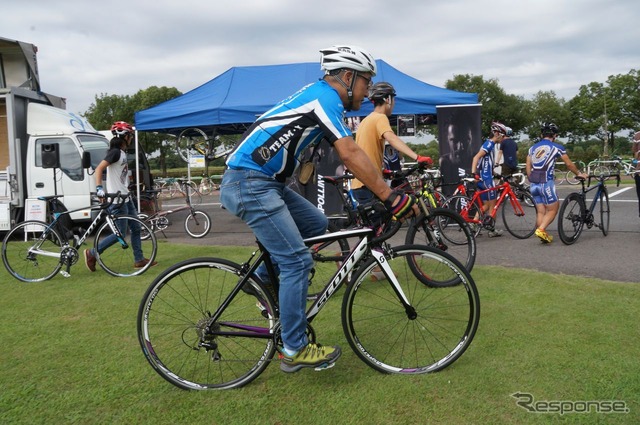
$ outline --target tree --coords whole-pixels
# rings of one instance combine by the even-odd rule
[[[564,99],[558,98],[554,91],[539,91],[529,103],[530,107],[529,112],[529,121],[525,131],[531,140],[537,140],[540,136],[541,125],[546,122],[553,122],[561,129],[561,135],[565,134],[572,128],[571,115]]]
[[[83,115],[96,129],[108,130],[115,121],[125,121],[134,124],[134,113],[151,107],[181,95],[181,92],[174,88],[152,86],[144,90],[140,90],[132,96],[126,95],[110,95],[104,94],[96,95],[95,100]],[[140,138],[140,143],[148,154],[159,150],[159,161],[162,172],[166,174],[166,155],[174,150],[171,144],[163,143],[166,137],[148,133],[143,133]]]
[[[640,81],[640,73],[636,70],[632,70],[628,73],[610,76],[605,84],[597,82],[592,82],[586,85],[581,86],[578,94],[568,103],[574,128],[571,139],[580,139],[585,140],[593,136],[597,137],[604,142],[603,152],[608,155],[609,146],[615,150],[615,134],[625,130],[631,130],[640,127]]]
[[[483,134],[490,134],[491,121],[499,121],[512,128],[514,133],[518,133],[525,128],[529,121],[528,114],[530,107],[523,97],[514,95],[507,94],[499,84],[497,79],[484,80],[483,76],[476,76],[468,74],[455,75],[453,79],[446,81],[445,87],[449,89],[466,92],[478,93],[478,100],[482,105],[482,130]]]
[[[125,121],[133,123],[134,111],[130,96],[126,95],[108,95],[104,93],[95,96],[95,103],[91,104],[86,112],[82,115],[91,123],[93,127],[99,130],[108,130],[115,121]]]

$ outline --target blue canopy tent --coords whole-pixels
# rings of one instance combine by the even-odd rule
[[[195,127],[203,129],[220,126],[226,127],[226,131],[234,132],[234,125],[244,124],[236,130],[241,133],[246,125],[254,122],[256,118],[278,102],[289,96],[304,86],[320,79],[323,75],[319,63],[297,63],[278,65],[234,67],[204,84],[180,96],[147,109],[135,113],[135,125],[137,130],[176,133],[186,128]],[[459,92],[438,87],[425,83],[399,71],[382,60],[377,60],[378,73],[373,81],[387,81],[394,85],[397,93],[394,115],[415,114],[436,114],[436,105],[474,104],[478,102],[477,94]],[[367,116],[372,110],[372,103],[364,102],[360,110],[348,113],[347,116]]]

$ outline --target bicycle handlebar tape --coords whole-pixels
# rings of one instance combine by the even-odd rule
[[[415,198],[411,195],[406,194],[395,191],[393,191],[391,195],[384,202],[385,206],[391,213],[395,219],[400,220],[412,210],[412,206],[416,203]],[[399,198],[400,198],[397,203],[393,203]]]

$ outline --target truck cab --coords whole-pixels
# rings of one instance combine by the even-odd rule
[[[91,204],[90,192],[95,192],[95,179],[92,172],[105,156],[108,146],[108,140],[98,132],[81,116],[61,109],[41,104],[32,103],[28,105],[27,119],[27,131],[29,135],[27,158],[27,200],[37,200],[40,196],[62,195],[61,200],[69,210],[88,207],[70,215],[74,221],[91,220],[91,212],[88,208]],[[83,164],[83,156],[86,151],[90,164]],[[88,169],[83,167],[89,165]]]

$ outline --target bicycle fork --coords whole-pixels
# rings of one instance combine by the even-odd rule
[[[417,313],[414,307],[410,303],[399,283],[397,278],[390,265],[387,261],[383,252],[377,249],[372,249],[371,253],[375,259],[377,264],[383,271],[394,291],[400,300],[405,309],[408,318],[412,320],[417,319]]]
[[[123,249],[127,249],[130,247],[129,246],[125,239],[123,234],[120,230],[117,224],[111,216],[106,216],[106,220],[112,232],[116,237],[122,248]],[[125,228],[125,232],[126,234],[126,230]]]

